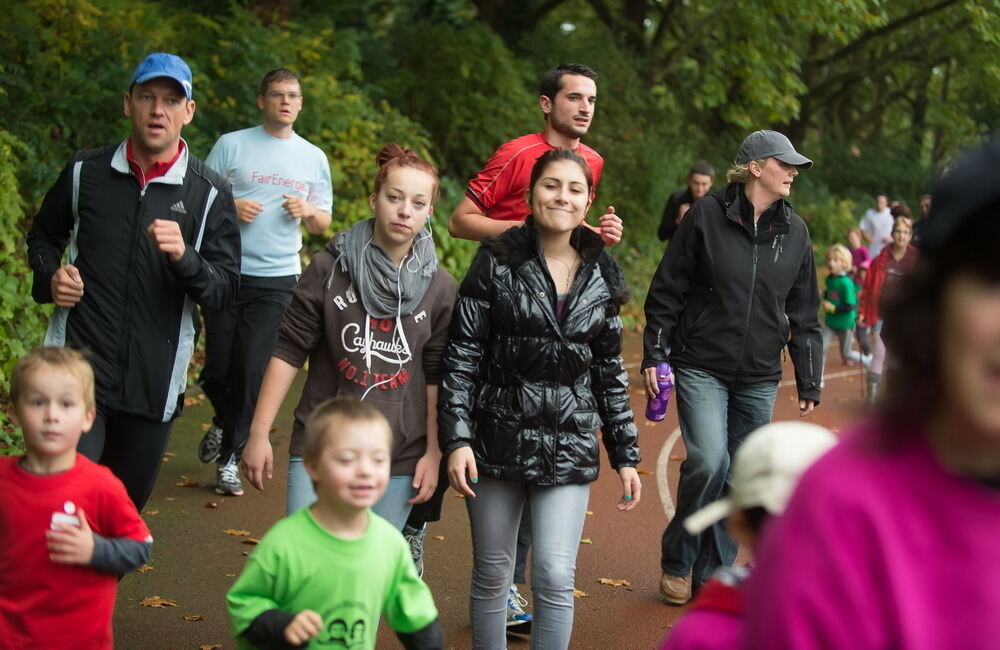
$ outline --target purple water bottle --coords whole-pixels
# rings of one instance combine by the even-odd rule
[[[656,368],[656,376],[658,391],[657,396],[648,400],[645,415],[647,420],[654,422],[659,422],[664,419],[673,385],[671,378],[671,368],[668,362],[660,362]]]

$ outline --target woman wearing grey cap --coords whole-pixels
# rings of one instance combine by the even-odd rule
[[[1000,265],[996,257],[1000,235],[1000,140],[960,160],[937,186],[915,267],[896,282],[880,307],[884,320],[883,339],[895,364],[888,366],[885,389],[872,417],[844,434],[841,443],[806,472],[783,516],[764,538],[756,569],[747,586],[744,648],[816,648],[995,649],[1000,646],[1000,565],[996,556],[1000,531]]]
[[[721,497],[729,480],[730,458],[749,432],[770,421],[781,372],[781,351],[787,343],[794,364],[801,416],[809,413],[819,401],[822,345],[818,317],[819,296],[812,246],[806,225],[785,199],[798,172],[811,166],[813,162],[796,151],[785,135],[772,131],[758,131],[748,135],[741,146],[726,187],[695,202],[680,225],[653,278],[645,305],[644,359],[642,364],[648,395],[656,395],[655,365],[668,359],[674,369],[679,421],[688,456],[681,468],[676,514],[663,533],[660,591],[671,605],[685,604],[693,592],[718,566],[734,562],[738,547],[720,523],[712,526],[697,536],[689,536],[682,526],[686,516]]]

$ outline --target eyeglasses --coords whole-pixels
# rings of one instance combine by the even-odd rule
[[[269,91],[266,96],[271,99],[286,99],[290,102],[302,99],[302,93],[288,92]]]

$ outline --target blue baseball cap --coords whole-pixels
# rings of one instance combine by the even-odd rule
[[[162,77],[170,78],[178,82],[182,87],[186,96],[189,100],[193,98],[192,74],[188,65],[179,57],[173,54],[161,52],[149,54],[135,70],[130,86],[139,83],[144,83],[152,79]]]

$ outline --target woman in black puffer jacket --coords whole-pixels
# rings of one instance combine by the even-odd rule
[[[453,316],[440,392],[439,434],[453,487],[467,496],[473,542],[474,565],[470,598],[474,648],[505,648],[505,601],[511,581],[518,521],[527,502],[533,527],[532,584],[535,607],[531,648],[567,648],[572,628],[575,559],[586,511],[590,483],[597,478],[599,465],[598,427],[612,466],[621,477],[623,494],[617,509],[629,511],[638,503],[641,487],[635,467],[640,458],[628,395],[628,383],[621,356],[621,325],[618,312],[628,293],[620,268],[604,251],[600,237],[580,225],[589,207],[592,177],[584,160],[569,150],[552,150],[539,158],[532,171],[528,198],[533,212],[524,227],[516,227],[482,244],[463,283]]]

